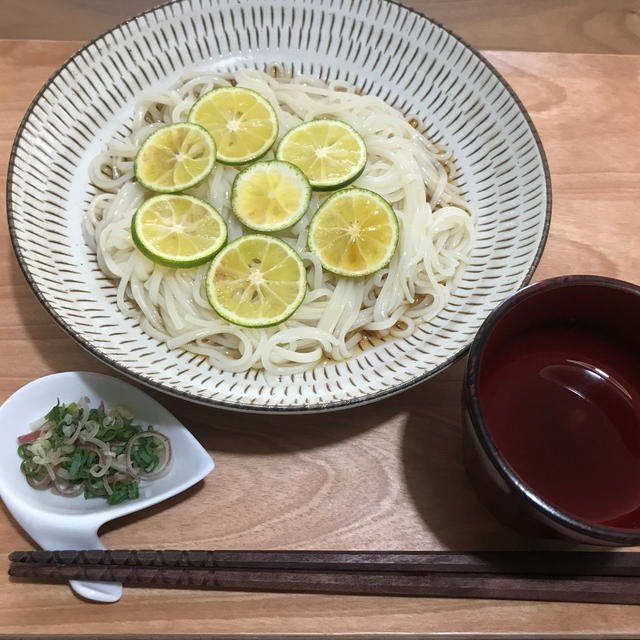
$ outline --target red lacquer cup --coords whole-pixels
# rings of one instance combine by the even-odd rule
[[[548,537],[564,537],[585,543],[609,545],[640,545],[640,286],[604,277],[576,275],[553,278],[527,286],[502,303],[483,323],[470,349],[463,390],[463,418],[465,430],[465,463],[469,477],[481,500],[500,520],[521,532]]]

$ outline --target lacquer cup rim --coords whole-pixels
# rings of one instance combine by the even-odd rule
[[[589,538],[591,542],[627,546],[640,545],[640,529],[612,527],[593,523],[572,515],[555,506],[541,497],[521,479],[498,449],[491,436],[481,408],[478,387],[481,360],[487,341],[500,321],[525,300],[563,288],[570,288],[588,286],[620,291],[627,294],[640,297],[640,286],[618,279],[598,275],[577,274],[552,277],[532,283],[514,293],[494,309],[481,325],[469,349],[463,387],[464,405],[469,417],[471,425],[483,451],[502,478],[515,493],[519,497],[525,500],[534,510],[557,525],[583,538]]]

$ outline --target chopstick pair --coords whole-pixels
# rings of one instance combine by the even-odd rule
[[[487,553],[413,552],[259,551],[91,550],[87,551],[35,551],[10,553],[9,575],[16,577],[41,579],[50,582],[65,582],[72,579],[121,582],[126,585],[173,588],[179,587],[235,590],[475,598],[489,598],[635,604],[640,603],[640,552],[509,552]]]

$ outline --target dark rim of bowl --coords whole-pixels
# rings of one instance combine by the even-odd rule
[[[472,425],[482,447],[494,466],[506,481],[539,512],[566,528],[586,536],[604,541],[629,545],[640,543],[640,529],[629,529],[605,526],[578,519],[547,502],[526,485],[498,450],[490,435],[480,407],[478,388],[479,367],[484,347],[496,324],[510,311],[524,299],[552,290],[565,287],[588,286],[596,286],[623,291],[640,297],[640,287],[631,283],[603,276],[591,275],[565,275],[539,281],[519,290],[493,310],[480,327],[475,339],[470,347],[464,382],[465,405],[470,414]]]
[[[391,396],[413,387],[436,375],[464,356],[470,346],[471,342],[435,368],[397,386],[359,397],[335,402],[283,407],[235,402],[205,398],[193,393],[175,389],[164,383],[153,380],[147,376],[132,371],[90,343],[87,339],[67,325],[52,307],[36,285],[23,258],[16,235],[14,220],[16,213],[12,196],[12,188],[15,160],[26,124],[42,95],[71,61],[112,32],[144,16],[161,11],[166,7],[183,3],[189,0],[169,0],[140,13],[116,25],[88,42],[79,49],[54,72],[40,89],[29,106],[16,132],[9,159],[6,186],[6,204],[10,239],[20,267],[31,289],[41,304],[63,330],[92,355],[126,376],[172,396],[208,406],[258,413],[302,414],[349,408],[374,402]],[[418,16],[441,29],[469,50],[482,61],[504,88],[515,103],[530,129],[540,156],[545,182],[546,212],[540,242],[530,267],[518,285],[516,291],[529,282],[540,260],[547,240],[551,217],[551,204],[552,198],[550,174],[547,159],[538,133],[526,109],[514,91],[497,69],[477,50],[440,23],[426,16],[422,13],[395,0],[377,0],[380,2],[395,5]]]

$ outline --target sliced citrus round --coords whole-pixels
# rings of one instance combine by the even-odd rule
[[[276,154],[277,159],[290,162],[298,167],[304,172],[313,188],[317,190],[331,190],[346,186],[355,180],[363,172],[367,158],[367,153],[363,138],[349,125],[339,120],[319,119],[301,124],[287,132],[280,142]]]
[[[217,157],[219,162],[227,164],[244,164],[260,158],[271,148],[278,134],[278,120],[272,105],[263,97],[255,91],[241,87],[222,87],[211,90],[200,97],[191,108],[188,120],[204,127],[211,135],[215,141],[218,153]]]
[[[308,233],[308,246],[318,257],[324,268],[339,275],[354,277],[369,275],[387,265],[392,257],[398,242],[398,220],[389,203],[376,193],[361,188],[350,188],[338,191],[323,202],[310,222]]]
[[[304,174],[295,166],[286,162],[274,160],[258,162],[250,165],[238,174],[234,180],[231,192],[231,208],[236,217],[248,228],[259,231],[278,231],[292,226],[304,215],[308,208],[312,192],[309,182]]]
[[[223,247],[227,237],[227,230],[225,222],[221,215],[208,203],[189,195],[167,195],[155,196],[144,202],[138,209],[132,219],[131,228],[132,238],[137,248],[152,261],[162,265],[177,268],[193,267],[205,263]]]
[[[304,298],[306,290],[306,272],[300,257],[288,244],[277,238],[260,234],[244,235],[227,246],[214,258],[209,268],[206,279],[206,290],[209,301],[214,310],[223,318],[234,324],[249,327],[261,327],[279,324],[293,314]]]
[[[134,162],[134,171],[137,181],[147,189],[162,193],[175,193],[197,185],[211,173],[216,159],[216,148],[214,140],[204,128],[190,123],[176,123],[161,127],[147,137],[140,147]]]

